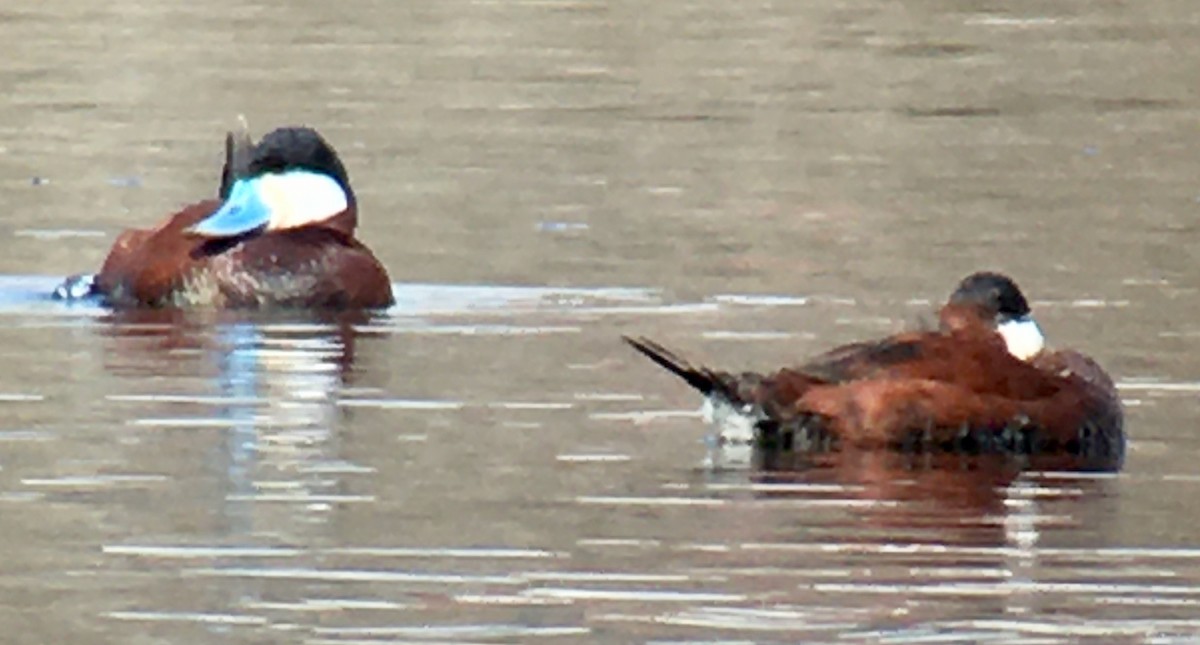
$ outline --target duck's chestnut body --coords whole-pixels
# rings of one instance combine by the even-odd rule
[[[370,250],[350,234],[328,227],[307,227],[271,232],[234,239],[206,239],[187,234],[186,229],[211,215],[222,202],[210,199],[184,208],[153,230],[127,230],[118,237],[95,280],[95,287],[114,306],[156,306],[238,308],[384,308],[393,302],[389,275]]]
[[[941,312],[938,330],[905,333],[875,341],[839,347],[799,366],[764,374],[731,374],[690,365],[662,347],[645,339],[625,339],[634,347],[703,393],[726,438],[787,447],[826,446],[832,443],[865,447],[918,447],[1029,452],[1106,450],[1120,455],[1124,449],[1123,414],[1114,383],[1094,361],[1078,352],[1045,350],[1039,342],[1029,345],[1028,355],[1017,356],[1012,339],[997,327],[1000,319],[1036,330],[1023,296],[1011,280],[999,274],[979,273],[966,278]],[[1013,292],[1013,303],[1001,303]]]
[[[358,211],[346,171],[336,153],[317,132],[309,128],[278,128],[253,145],[248,138],[229,134],[219,199],[200,201],[184,208],[153,228],[127,230],[118,237],[90,288],[116,307],[151,306],[236,308],[379,308],[393,303],[390,279],[385,269],[368,248],[354,237]]]

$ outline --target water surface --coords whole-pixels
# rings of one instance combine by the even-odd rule
[[[89,3],[57,0],[1,10],[0,186],[8,213],[0,227],[0,545],[0,627],[12,643],[797,642],[1185,642],[1199,637],[1200,552],[1193,532],[1198,374],[1194,237],[1199,13],[1185,0],[1119,4],[908,2],[342,2]],[[1132,442],[1120,474],[1070,473],[1072,465],[861,454],[754,460],[752,467],[713,468],[693,395],[620,344],[621,333],[649,335],[699,360],[730,369],[763,367],[918,323],[968,271],[997,267],[1017,277],[1052,340],[1094,354],[1120,382]],[[43,299],[56,276],[96,268],[117,232],[216,191],[223,133],[243,113],[258,133],[280,123],[316,125],[343,154],[361,203],[363,235],[397,280],[397,307],[372,316],[121,314]]]

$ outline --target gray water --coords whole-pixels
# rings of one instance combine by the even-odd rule
[[[1200,507],[1194,431],[1200,375],[1195,239],[1200,9],[1188,0],[1129,3],[870,1],[784,3],[520,1],[97,3],[60,0],[0,8],[0,192],[7,210],[0,229],[0,595],[0,641],[16,643],[811,642],[1189,642],[1200,638],[1200,546],[1191,527]],[[717,467],[691,393],[620,344],[620,334],[645,334],[719,368],[769,368],[847,341],[893,332],[919,322],[962,276],[981,267],[1006,270],[1022,284],[1052,342],[1092,353],[1118,379],[1127,408],[1130,453],[1120,474],[1069,474],[1065,465],[838,455]],[[359,196],[363,237],[397,280],[397,307],[371,317],[120,314],[43,299],[57,276],[96,268],[121,228],[150,225],[179,206],[215,193],[223,134],[243,113],[258,134],[285,122],[316,125],[342,153]]]

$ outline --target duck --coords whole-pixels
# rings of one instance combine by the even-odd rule
[[[238,309],[304,308],[309,309],[377,309],[395,303],[388,273],[370,249],[354,236],[359,214],[347,171],[336,151],[320,133],[308,126],[283,126],[270,131],[255,144],[246,130],[228,133],[218,198],[198,201],[167,217],[152,228],[126,230],[117,237],[98,273],[70,277],[53,292],[56,298],[71,300],[95,296],[114,308],[149,307]]]
[[[768,372],[731,373],[693,364],[649,338],[624,336],[625,343],[705,396],[702,415],[717,428],[719,442],[785,450],[900,449],[904,451],[1103,454],[1119,460],[1125,447],[1123,409],[1113,380],[1093,358],[1072,349],[1050,349],[1023,293],[1011,278],[999,272],[980,271],[963,278],[938,312],[937,326],[837,347],[800,364]]]

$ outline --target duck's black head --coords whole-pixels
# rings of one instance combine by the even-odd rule
[[[265,232],[316,226],[352,234],[357,222],[356,201],[345,167],[331,145],[311,127],[290,126],[278,128],[267,134],[257,143],[253,143],[245,132],[228,134],[226,142],[226,157],[219,194],[224,204],[210,216],[188,229],[188,233],[215,239],[230,239]]]
[[[347,171],[334,148],[313,128],[305,126],[284,126],[276,129],[263,136],[258,143],[252,142],[247,134],[230,132],[227,137],[226,158],[219,195],[223,199],[227,198],[235,180],[240,178],[257,176],[268,173],[281,173],[291,170],[305,170],[329,176],[342,186],[350,203],[354,203],[355,199]]]
[[[1031,311],[1026,298],[1014,281],[1004,274],[993,272],[977,272],[964,278],[951,295],[949,301],[956,304],[973,304],[979,306],[1000,320],[1020,318],[1030,315]]]
[[[983,314],[992,320],[996,330],[1005,341],[1011,354],[1026,361],[1039,353],[1045,348],[1045,339],[1039,326],[1032,316],[1028,302],[1016,283],[1006,275],[995,272],[977,272],[963,279],[949,298],[949,304],[977,306]]]

